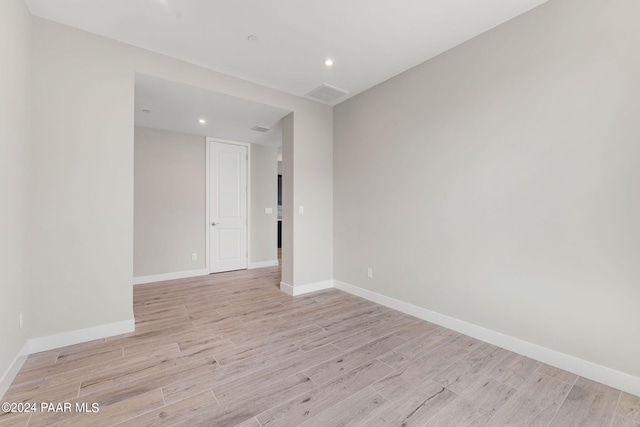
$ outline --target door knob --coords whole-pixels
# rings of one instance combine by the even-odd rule
[[[220,223],[213,222],[212,221],[211,226],[215,226],[219,224]]]

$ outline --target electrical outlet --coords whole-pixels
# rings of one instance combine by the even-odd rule
[[[192,253],[191,258],[192,261],[196,261],[197,259],[197,253]]]
[[[273,213],[273,209],[271,208],[265,208],[265,214],[271,214]]]
[[[24,316],[23,311],[20,311],[19,318],[19,325],[21,329],[23,328],[24,324]]]
[[[368,278],[372,278],[373,276],[373,272],[372,268],[367,268],[367,276]]]

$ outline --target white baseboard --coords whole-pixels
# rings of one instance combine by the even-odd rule
[[[135,330],[135,319],[131,319],[114,323],[66,332],[58,334],[29,339],[29,353],[35,353],[49,350],[66,346],[90,341],[110,337],[116,335],[132,332]]]
[[[339,281],[334,280],[333,287],[379,304],[416,317],[439,325],[506,349],[578,375],[624,391],[640,397],[640,378],[560,352],[510,336],[448,316],[402,301]]]
[[[334,287],[334,280],[326,280],[328,281],[319,282],[296,286],[292,286],[283,282],[280,283],[280,290],[290,295],[295,296],[301,295],[322,290],[329,289]]]
[[[279,264],[278,260],[274,260],[264,261],[259,262],[249,263],[248,269],[253,269],[269,267],[278,266]]]
[[[4,396],[26,360],[29,354],[29,342],[26,342],[22,348],[16,356],[13,361],[5,372],[0,379],[0,401],[3,401]]]
[[[294,295],[294,287],[284,282],[281,282],[280,285],[280,290],[285,293],[292,296]]]
[[[133,285],[136,285],[149,283],[162,281],[180,279],[201,276],[205,276],[209,274],[209,271],[206,269],[199,269],[197,270],[193,270],[177,272],[135,277],[133,279]]]

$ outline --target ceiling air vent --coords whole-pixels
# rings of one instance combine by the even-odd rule
[[[271,129],[263,126],[255,125],[257,126],[252,127],[251,130],[259,132],[266,132],[270,130]]]
[[[309,92],[306,96],[313,99],[326,103],[331,103],[345,96],[348,92],[344,90],[331,86],[327,84],[323,84]]]

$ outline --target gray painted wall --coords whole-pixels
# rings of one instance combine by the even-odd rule
[[[19,314],[21,310],[26,310],[26,256],[24,243],[26,235],[27,213],[25,202],[27,186],[29,130],[29,97],[30,51],[32,20],[23,0],[5,0],[0,3],[0,115],[0,335],[2,339],[0,347],[0,398],[9,385],[1,379],[26,341],[26,329],[20,329]],[[27,324],[29,313],[25,312]],[[29,267],[34,265],[29,261]]]
[[[640,376],[640,244],[640,199],[637,194],[640,182],[640,107],[639,2],[632,0],[554,0],[335,107],[334,126],[334,253],[335,279],[636,376]],[[366,267],[374,268],[373,279],[366,279]]]
[[[252,144],[251,148],[250,171],[250,236],[249,263],[255,263],[277,261],[277,217],[278,213],[277,200],[277,147]],[[271,208],[272,214],[265,213],[265,208]]]
[[[206,146],[204,137],[140,127],[135,127],[134,148],[134,277],[201,269],[206,267],[205,247],[206,243],[205,215],[206,211]],[[190,256],[197,253],[197,260],[193,262]]]
[[[282,145],[283,157],[281,166],[282,172],[282,242],[282,261],[283,265],[294,265],[294,259],[295,248],[294,238],[295,220],[298,215],[294,215],[294,165],[293,161],[294,153],[294,112],[281,119],[283,141]],[[281,281],[287,284],[295,283],[293,269],[283,269],[282,274]],[[290,247],[294,251],[288,251],[284,249]]]

